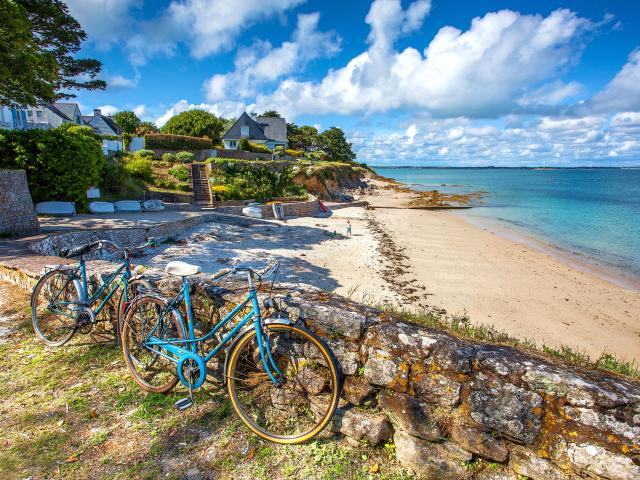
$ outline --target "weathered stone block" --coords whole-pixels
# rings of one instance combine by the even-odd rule
[[[455,373],[468,374],[472,373],[472,363],[478,348],[461,342],[444,342],[432,355],[433,362],[441,369],[448,370]]]
[[[612,480],[637,480],[640,476],[640,466],[634,463],[632,459],[623,455],[613,453],[599,446],[588,444],[577,444],[569,443],[567,447],[567,456],[569,461],[575,468],[584,473],[598,476]]]
[[[23,235],[33,233],[39,232],[39,224],[28,186],[26,172],[23,170],[0,170],[0,235]]]
[[[494,386],[484,387],[479,390],[473,390],[469,396],[469,404],[472,418],[484,428],[498,431],[518,441],[526,443],[532,443],[540,430],[542,413],[542,398],[537,394],[511,384],[499,384]]]
[[[394,441],[396,448],[396,456],[401,465],[421,478],[445,480],[461,480],[470,476],[463,466],[464,459],[459,456],[461,452],[448,448],[448,444],[431,443],[398,430],[394,435]]]
[[[379,406],[387,413],[395,427],[401,429],[410,435],[428,440],[436,440],[441,437],[441,431],[434,419],[430,406],[426,403],[408,395],[389,391],[381,391],[379,398]]]
[[[360,361],[360,354],[358,346],[355,342],[346,342],[334,339],[326,339],[326,341],[340,365],[342,373],[346,375],[353,375],[357,372]]]
[[[557,467],[547,460],[538,456],[533,452],[523,447],[515,446],[510,451],[509,467],[519,474],[534,480],[567,480],[570,478]]]
[[[504,444],[492,436],[476,429],[458,425],[454,425],[451,429],[450,435],[453,440],[464,448],[481,457],[496,462],[505,463],[509,455],[509,451]]]
[[[418,364],[413,364],[410,375],[410,383],[416,396],[428,402],[450,407],[457,405],[460,399],[461,389],[461,384],[455,380],[439,372],[431,367],[431,362],[427,362],[426,365]]]
[[[343,301],[339,306],[332,304],[334,298],[323,294],[318,294],[301,297],[293,297],[287,300],[288,305],[297,308],[300,316],[312,328],[321,331],[327,332],[329,337],[336,334],[340,335],[352,340],[359,340],[363,335],[367,317],[363,312],[355,307],[351,308]]]
[[[401,357],[393,356],[390,352],[376,349],[370,349],[367,361],[365,364],[364,376],[367,381],[374,385],[386,387],[403,392],[407,390],[408,386],[408,382],[409,366]]]
[[[333,432],[340,433],[356,440],[366,439],[372,445],[377,445],[382,442],[391,438],[393,431],[392,427],[386,416],[380,413],[361,411],[355,408],[339,407],[329,425],[329,429]]]
[[[372,406],[375,402],[375,389],[362,377],[358,377],[350,376],[346,378],[343,388],[343,393],[346,401],[354,405],[368,405]]]
[[[596,432],[605,438],[612,434],[621,437],[621,441],[636,442],[640,441],[640,426],[634,426],[618,421],[614,416],[603,414],[587,408],[578,407],[564,406],[564,412],[567,419],[581,426],[589,428]],[[640,448],[636,447],[636,451],[640,451]]]

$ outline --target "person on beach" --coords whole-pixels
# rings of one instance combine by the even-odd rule
[[[348,236],[351,236],[352,232],[352,228],[350,220],[348,220],[347,223],[346,232]]]

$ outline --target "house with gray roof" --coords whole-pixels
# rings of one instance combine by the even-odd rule
[[[94,114],[90,116],[83,116],[84,123],[90,126],[98,133],[104,135],[114,135],[119,136],[122,132],[121,128],[116,124],[112,116],[104,115],[102,114],[100,109],[94,109]]]
[[[27,128],[39,128],[44,129],[55,128],[65,123],[74,123],[78,125],[85,125],[84,121],[77,103],[57,102],[52,104],[44,102],[40,102],[36,105],[27,107],[26,115],[27,117]]]
[[[240,140],[244,138],[253,143],[264,144],[272,150],[280,145],[287,149],[288,144],[286,119],[279,117],[262,117],[252,113],[250,117],[246,112],[240,116],[223,136],[223,141],[225,149],[238,149]]]

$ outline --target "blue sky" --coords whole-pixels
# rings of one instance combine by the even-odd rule
[[[103,77],[110,86],[104,91],[79,93],[77,99],[85,113],[97,106],[108,112],[131,109],[160,126],[175,113],[198,107],[226,117],[234,117],[243,111],[279,110],[289,121],[326,128],[335,125],[344,129],[361,161],[374,165],[501,165],[640,165],[640,10],[640,1],[499,1],[387,0],[342,2],[305,0],[176,0],[170,1],[116,0],[66,0],[72,14],[79,20],[89,37],[81,53],[103,61]]]

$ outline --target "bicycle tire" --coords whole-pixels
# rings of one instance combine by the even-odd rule
[[[54,321],[67,316],[61,315],[57,315],[53,312],[50,312],[50,317],[46,318],[44,316],[45,311],[41,310],[42,305],[39,304],[40,294],[50,295],[51,291],[47,292],[43,291],[54,278],[66,281],[69,277],[69,272],[61,269],[54,269],[44,274],[36,284],[32,292],[30,304],[32,312],[32,324],[35,332],[38,337],[44,343],[49,346],[59,347],[68,342],[74,335],[77,330],[77,322],[75,317],[68,319],[67,324],[57,328],[68,331],[55,339],[48,333],[51,329],[49,320]],[[64,301],[78,305],[81,295],[75,282],[78,277],[71,277],[70,281],[66,284]],[[57,292],[57,296],[62,292]]]
[[[174,363],[158,354],[153,352],[141,344],[141,338],[146,337],[156,323],[158,319],[148,322],[142,316],[143,309],[153,304],[152,310],[158,317],[167,310],[168,303],[165,299],[157,295],[149,294],[143,294],[136,297],[130,305],[126,312],[121,335],[121,346],[127,367],[135,381],[143,390],[154,393],[167,393],[175,387],[179,380],[175,372]],[[170,318],[173,325],[172,331],[168,320],[162,327],[158,338],[184,338],[184,327],[178,315],[171,311],[166,313],[163,322]],[[149,379],[153,377],[153,372],[163,376],[160,385],[151,384]],[[142,358],[148,361],[149,372],[145,375],[142,368]]]
[[[338,365],[332,353],[321,338],[303,327],[274,323],[266,326],[274,360],[287,380],[283,387],[277,387],[267,375],[257,348],[257,339],[255,329],[249,330],[235,343],[231,351],[226,374],[228,391],[234,410],[249,429],[262,438],[279,444],[298,444],[310,440],[322,431],[331,420],[338,405],[341,387],[341,378]],[[255,396],[256,403],[252,408],[248,408],[246,396]],[[288,358],[299,354],[294,362]],[[301,346],[303,338],[308,344]]]
[[[124,302],[124,288],[121,290],[117,307],[116,317],[113,321],[117,344],[120,345],[122,329],[127,308],[131,305],[132,301],[139,295],[152,290],[153,288],[152,284],[145,278],[134,278],[127,281],[127,286],[129,290],[128,295],[128,302]]]

